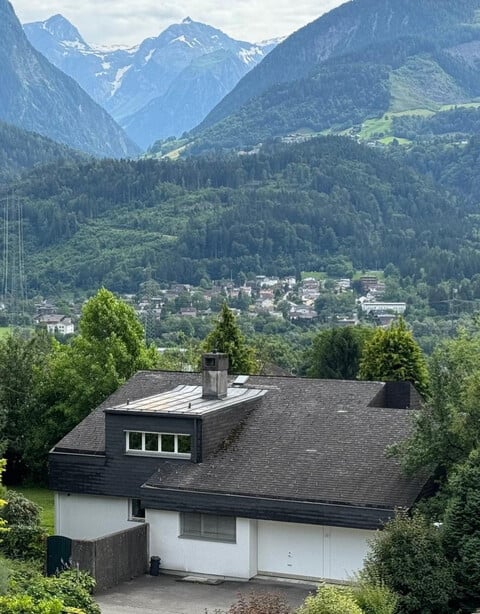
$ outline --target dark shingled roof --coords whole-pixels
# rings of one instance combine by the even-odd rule
[[[412,506],[426,482],[425,475],[409,479],[403,475],[397,461],[387,456],[386,447],[404,439],[410,431],[412,413],[408,410],[368,407],[384,386],[383,382],[367,382],[251,376],[246,385],[268,391],[225,447],[200,464],[173,462],[159,458],[158,469],[146,482],[145,487],[202,492],[388,508]],[[200,385],[200,373],[139,372],[56,445],[55,450],[101,454],[104,450],[105,408],[172,389],[179,384]]]

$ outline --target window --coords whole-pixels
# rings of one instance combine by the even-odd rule
[[[191,458],[191,436],[186,434],[153,433],[149,432],[126,431],[126,452],[130,454],[148,455],[171,456],[186,458]]]
[[[129,520],[144,521],[145,519],[145,508],[143,507],[141,499],[129,499]]]
[[[236,540],[236,518],[229,516],[223,516],[199,513],[181,513],[181,518],[180,537],[221,541],[234,543]]]

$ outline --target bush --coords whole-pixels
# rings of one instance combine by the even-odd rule
[[[284,596],[279,594],[266,592],[260,593],[251,592],[247,597],[240,594],[237,602],[230,607],[227,614],[290,614],[292,611]]]
[[[304,603],[298,611],[298,614],[364,614],[348,590],[331,587],[319,587],[316,594],[307,597]]]
[[[377,584],[373,584],[360,580],[358,584],[354,586],[351,593],[354,600],[365,614],[395,614],[398,599],[394,592],[384,585]]]
[[[46,600],[58,599],[62,604],[62,614],[68,613],[73,614],[100,614],[99,607],[92,598],[91,594],[95,586],[95,581],[89,574],[72,570],[66,571],[56,576],[46,577],[36,570],[30,568],[25,564],[16,562],[11,569],[11,576],[8,596],[27,596],[37,603]],[[1,609],[0,614],[4,614]]]
[[[4,535],[2,543],[0,545],[1,550],[7,557],[15,559],[43,559],[45,555],[46,534],[43,529],[38,526],[14,525],[8,525],[9,529]]]
[[[12,596],[8,596],[0,597],[0,614],[62,614],[65,612],[61,601],[55,598],[51,599],[44,599],[36,601],[31,597],[27,595],[14,595]]]
[[[40,507],[35,503],[28,499],[22,494],[12,490],[7,490],[6,503],[1,512],[1,515],[7,522],[9,526],[18,525],[37,527],[40,525]]]

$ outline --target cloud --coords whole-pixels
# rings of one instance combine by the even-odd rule
[[[232,37],[252,42],[289,34],[317,18],[322,14],[342,3],[342,0],[264,0],[234,0],[220,4],[217,0],[164,0],[160,3],[156,0],[137,0],[134,5],[130,0],[82,0],[13,0],[14,9],[22,22],[43,20],[56,13],[60,13],[74,24],[88,42],[98,44],[136,44],[150,36],[156,36],[168,26],[179,21],[188,16],[197,21],[201,21],[224,31]]]

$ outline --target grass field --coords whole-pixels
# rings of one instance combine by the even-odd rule
[[[0,327],[0,338],[4,337],[5,336],[9,334],[10,328],[8,327]]]
[[[41,511],[40,517],[42,526],[50,536],[54,534],[54,497],[53,492],[45,488],[31,487],[15,487],[11,489],[19,492],[41,507]]]

